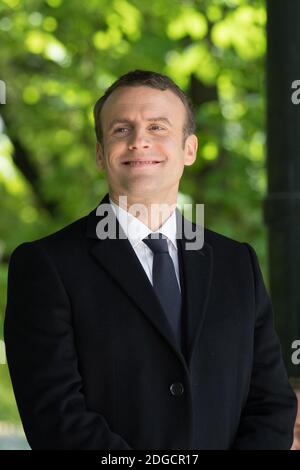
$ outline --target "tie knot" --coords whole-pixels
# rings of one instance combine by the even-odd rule
[[[154,253],[169,253],[168,248],[167,240],[166,236],[161,233],[152,233],[142,240]]]

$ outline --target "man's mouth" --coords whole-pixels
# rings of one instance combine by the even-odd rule
[[[157,165],[162,162],[160,161],[150,161],[145,160],[141,161],[127,161],[123,163],[126,165],[132,167],[136,167],[153,166]]]

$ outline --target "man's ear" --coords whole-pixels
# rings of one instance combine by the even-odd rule
[[[191,134],[186,138],[185,145],[185,151],[184,164],[188,166],[192,165],[196,159],[197,155],[198,143],[198,139],[196,135],[195,134]]]
[[[104,161],[103,148],[100,142],[98,141],[97,140],[96,147],[96,163],[99,170],[104,170]]]

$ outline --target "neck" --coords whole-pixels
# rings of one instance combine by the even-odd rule
[[[177,196],[168,198],[162,200],[159,198],[151,198],[151,200],[145,197],[132,197],[128,195],[117,195],[110,192],[109,195],[112,201],[135,217],[147,226],[148,226],[152,232],[158,230],[171,215],[176,208],[177,204]]]

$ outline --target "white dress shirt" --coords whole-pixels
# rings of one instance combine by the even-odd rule
[[[153,285],[152,273],[153,261],[153,252],[142,240],[151,233],[162,233],[167,237],[167,241],[169,253],[173,262],[178,283],[180,289],[179,273],[178,256],[176,238],[176,213],[175,209],[169,217],[159,229],[154,232],[147,226],[138,219],[118,205],[116,204],[110,199],[110,203],[121,227],[132,246],[151,283]]]

